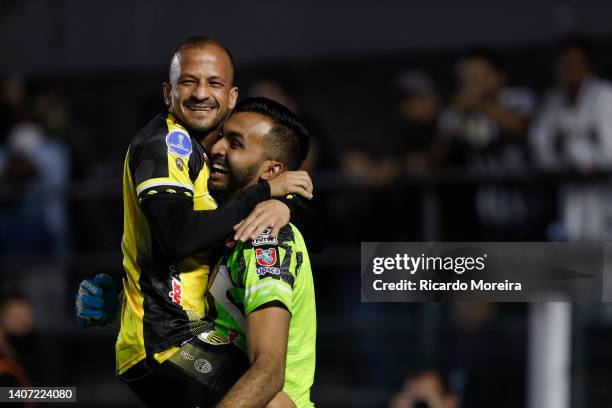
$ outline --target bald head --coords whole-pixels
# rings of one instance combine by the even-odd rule
[[[238,94],[238,89],[233,86],[233,76],[234,72],[232,56],[227,49],[217,42],[206,37],[193,37],[177,45],[175,49],[170,65],[168,82],[164,83],[164,98],[169,110],[187,129],[190,133],[201,141],[205,139],[207,135],[214,133],[222,121],[234,107]]]
[[[233,56],[229,50],[219,42],[207,36],[193,36],[179,43],[173,50],[169,69],[169,80],[171,84],[176,80],[180,74],[180,70],[181,52],[186,49],[213,47],[225,54],[230,67],[231,67],[231,74],[232,82],[233,84],[234,68],[234,61]]]

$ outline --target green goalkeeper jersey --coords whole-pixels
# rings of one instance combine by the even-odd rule
[[[225,262],[221,262],[215,271],[209,291],[215,303],[209,315],[214,320],[214,329],[246,352],[246,316],[263,305],[276,301],[281,302],[291,314],[288,338],[284,391],[295,403],[298,408],[314,406],[310,400],[310,389],[313,383],[315,364],[316,318],[314,287],[309,257],[302,235],[295,226],[289,224],[280,230],[277,238],[271,238],[269,229],[257,238],[244,244],[238,243]]]

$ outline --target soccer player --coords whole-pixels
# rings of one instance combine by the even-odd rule
[[[230,52],[217,42],[205,37],[193,37],[182,43],[176,48],[171,61],[168,82],[163,85],[164,98],[169,110],[156,117],[133,138],[124,165],[124,234],[122,242],[125,274],[123,278],[124,299],[121,315],[121,326],[116,345],[117,373],[147,405],[191,401],[190,395],[176,395],[171,392],[173,384],[186,384],[185,370],[173,363],[179,348],[186,341],[194,348],[193,356],[210,345],[195,338],[207,328],[202,318],[206,315],[205,294],[211,258],[210,248],[232,232],[232,228],[242,220],[257,206],[255,214],[242,223],[236,238],[255,236],[271,224],[276,231],[288,222],[289,208],[281,202],[273,200],[257,205],[272,197],[282,197],[289,193],[298,193],[308,198],[312,197],[312,184],[306,172],[283,173],[280,177],[258,183],[219,207],[206,188],[210,170],[206,163],[206,150],[217,137],[219,125],[234,107],[239,92],[233,85],[233,62]],[[217,374],[214,381],[205,383],[191,376],[192,386],[185,393],[211,394],[201,390],[227,387],[241,371],[228,369]],[[79,296],[83,303],[96,302],[96,296],[107,299],[113,295],[112,283],[102,279],[95,285],[81,285],[80,292],[94,297]],[[165,393],[157,393],[148,387],[140,387],[137,379],[151,377],[164,378],[157,385],[167,387]],[[241,355],[226,359],[239,368]],[[109,313],[101,319],[95,323],[103,324],[114,317]]]
[[[209,313],[215,330],[247,353],[250,361],[250,368],[236,383],[217,407],[264,407],[283,389],[274,401],[284,406],[311,407],[310,390],[313,382],[315,363],[316,316],[313,280],[308,253],[300,231],[291,223],[281,229],[277,237],[272,237],[267,230],[254,240],[238,243],[212,275],[208,301],[213,304]],[[249,98],[240,102],[232,115],[222,126],[222,138],[211,148],[212,168],[208,183],[209,190],[221,203],[230,200],[263,180],[272,180],[284,171],[298,169],[307,155],[309,138],[307,131],[292,112],[276,102],[263,98]]]
[[[315,361],[316,314],[312,274],[307,250],[300,232],[290,224],[281,229],[278,236],[272,236],[269,229],[255,239],[244,244],[226,245],[226,255],[218,262],[208,293],[209,312],[208,319],[214,323],[197,336],[199,345],[191,341],[182,345],[169,361],[141,378],[135,378],[130,382],[145,404],[152,406],[164,402],[187,405],[194,404],[201,406],[217,402],[233,387],[220,406],[233,407],[310,407],[310,388],[313,382]],[[233,115],[222,126],[222,137],[212,147],[211,175],[207,183],[210,192],[222,203],[227,202],[262,180],[272,180],[284,171],[299,167],[308,151],[308,133],[294,115],[280,104],[264,98],[249,98],[238,104]],[[173,390],[174,402],[168,399],[168,389]],[[247,352],[251,363],[250,369],[245,357],[242,351]],[[217,384],[212,388],[201,384]]]

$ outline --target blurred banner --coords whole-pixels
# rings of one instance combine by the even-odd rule
[[[361,249],[361,286],[363,302],[442,302],[465,301],[524,302],[559,301],[604,302],[612,300],[611,292],[605,288],[610,285],[610,245],[602,243],[495,243],[485,242],[421,243],[415,242],[397,243],[363,242]]]

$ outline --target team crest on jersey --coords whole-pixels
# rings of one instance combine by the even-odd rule
[[[189,158],[192,151],[192,146],[190,137],[183,131],[179,130],[172,130],[166,137],[166,141],[167,147],[169,152],[177,155],[184,158]]]
[[[270,236],[272,229],[268,227],[255,239],[251,241],[253,246],[272,245],[277,245],[278,242],[276,237],[272,238]]]
[[[255,251],[256,254],[257,264],[264,267],[269,267],[275,265],[277,260],[277,255],[276,248],[266,248],[268,249],[257,248]]]
[[[210,330],[212,331],[207,331],[202,333],[198,335],[198,338],[204,342],[213,345],[224,345],[229,344],[229,340],[227,339],[223,336],[215,331]]]

